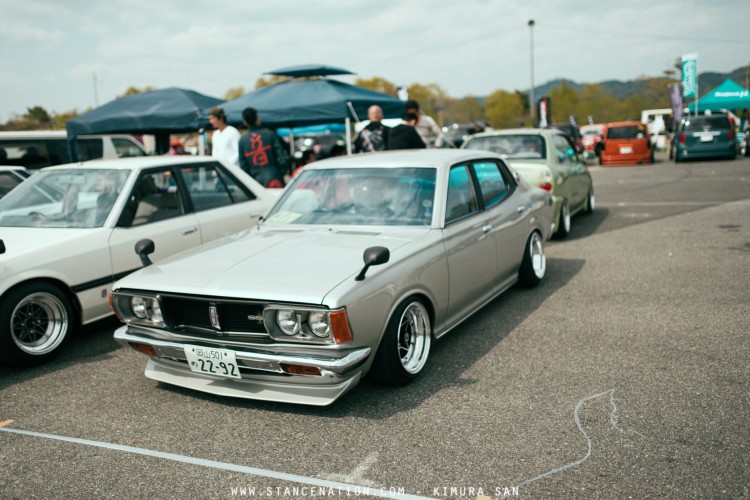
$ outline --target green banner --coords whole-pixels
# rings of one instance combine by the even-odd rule
[[[693,98],[697,97],[697,87],[698,83],[697,76],[697,65],[698,57],[697,53],[682,55],[682,92],[683,98]]]

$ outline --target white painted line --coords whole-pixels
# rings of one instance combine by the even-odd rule
[[[728,204],[750,204],[750,201],[739,201],[731,202],[717,201],[691,202],[687,201],[683,202],[601,202],[597,199],[597,206],[602,207],[665,207],[676,206],[674,207],[683,206],[714,206]]]
[[[392,491],[388,488],[376,488],[339,482],[330,481],[235,464],[191,457],[141,448],[96,441],[16,429],[5,427],[0,427],[0,432],[5,432],[101,448],[168,460],[193,465],[253,475],[267,478],[313,486],[345,492],[349,492],[353,495],[358,492],[372,496],[384,498],[393,498],[411,500],[422,500],[431,498]]]

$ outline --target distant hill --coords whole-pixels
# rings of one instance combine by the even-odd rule
[[[729,73],[705,72],[699,74],[698,78],[700,95],[702,96],[721,84],[725,79],[730,78],[742,86],[747,86],[747,67],[740,67]],[[598,82],[600,85],[617,99],[625,99],[640,92],[646,80],[636,80],[626,81],[610,80],[606,81]],[[584,84],[565,79],[554,79],[535,87],[535,96],[539,97],[548,94],[552,89],[561,86],[564,81],[569,87],[579,90]]]

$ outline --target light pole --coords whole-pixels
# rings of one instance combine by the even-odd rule
[[[529,95],[529,103],[531,123],[530,126],[535,128],[535,101],[534,78],[534,51],[533,28],[536,22],[532,19],[528,21],[528,25],[530,30],[530,75],[531,85]]]
[[[95,107],[99,107],[98,88],[98,83],[101,79],[101,77],[98,77],[95,72],[92,72],[93,85],[94,95]]]

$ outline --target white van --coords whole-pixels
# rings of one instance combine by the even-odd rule
[[[65,130],[52,130],[48,131],[22,131],[0,132],[0,165],[13,165],[22,166],[28,169],[36,169],[52,165],[62,164],[70,162],[67,139],[67,134]],[[146,156],[147,152],[142,144],[131,135],[86,135],[77,137],[79,160],[83,161],[101,158],[116,158],[140,156]]]

